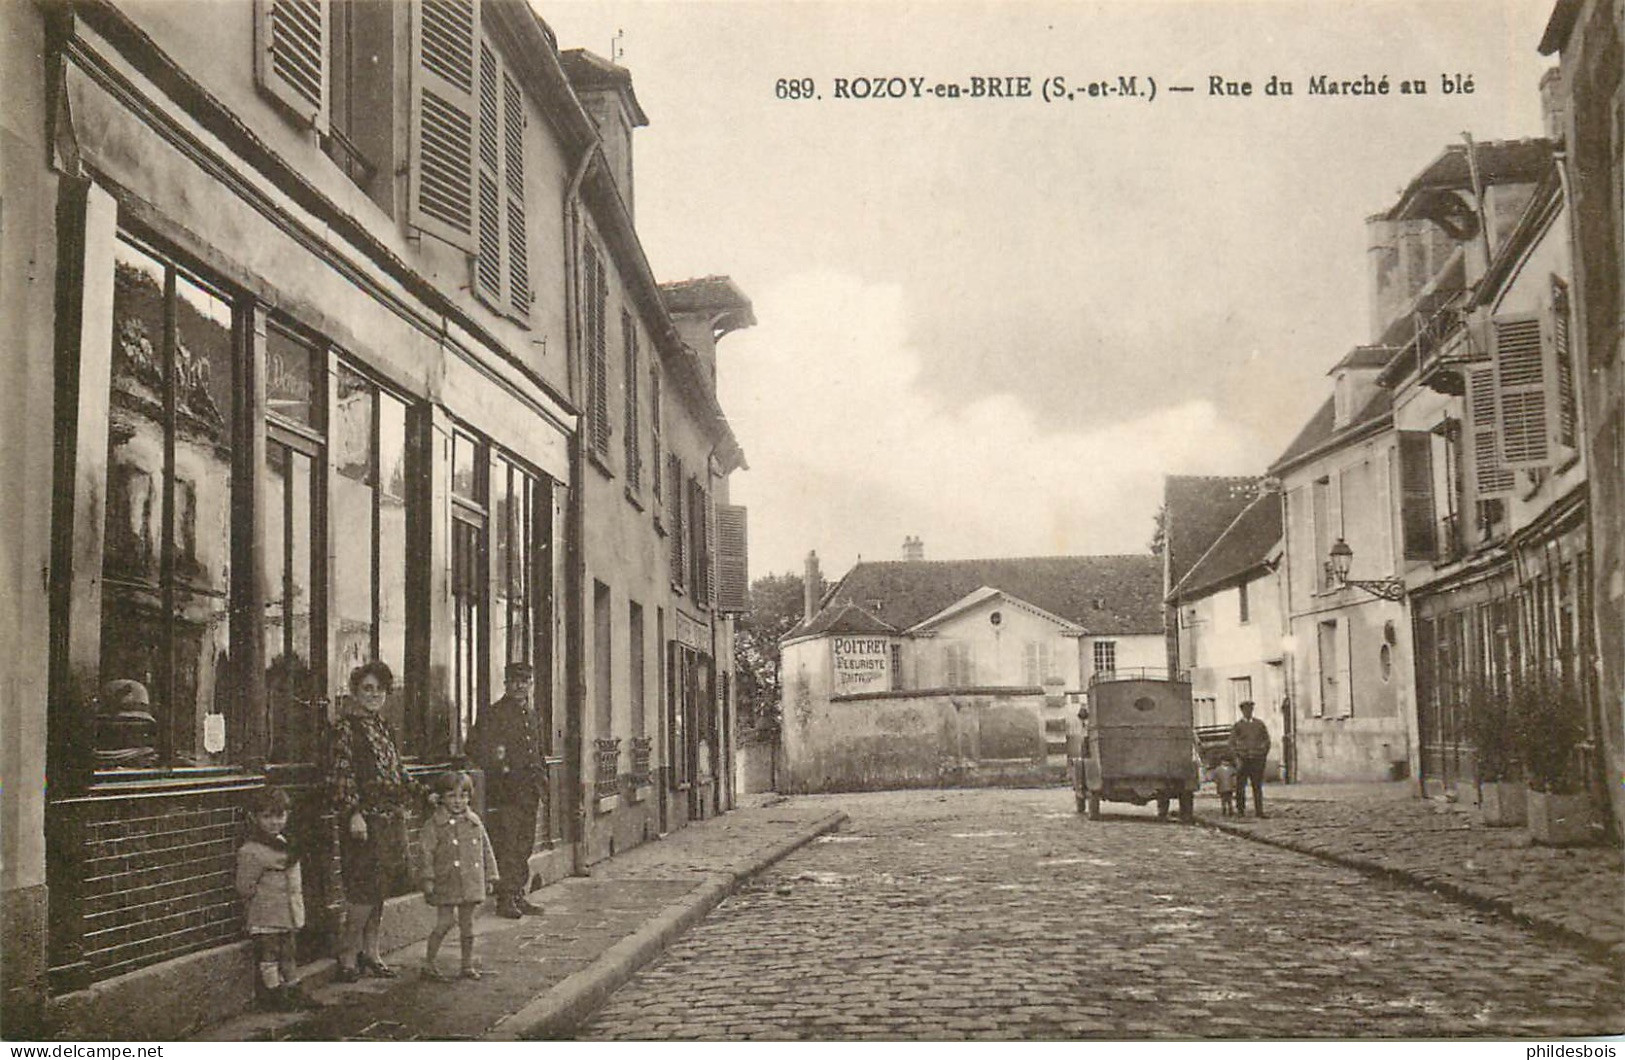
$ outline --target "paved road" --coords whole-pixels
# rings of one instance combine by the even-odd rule
[[[585,1039],[889,1039],[1553,1037],[1625,1031],[1625,991],[1610,966],[1519,927],[1440,898],[1300,855],[1199,828],[1157,823],[1150,811],[1124,806],[1096,824],[1077,817],[1066,790],[887,793],[827,797],[852,817],[846,828],[786,858],[729,900],[618,993],[578,1033]]]

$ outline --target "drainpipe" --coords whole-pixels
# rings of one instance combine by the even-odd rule
[[[566,624],[566,722],[565,777],[561,789],[568,793],[566,810],[571,846],[571,872],[575,875],[586,875],[586,795],[583,784],[585,696],[583,653],[586,620],[583,594],[586,577],[584,545],[585,500],[582,437],[586,414],[579,412],[570,447],[571,490],[565,529],[566,544],[565,595],[571,609]],[[573,396],[581,396],[579,365],[580,342],[578,332],[580,285],[580,188],[593,162],[600,156],[600,146],[596,141],[584,151],[567,186],[562,202],[566,298],[565,302],[567,375]]]

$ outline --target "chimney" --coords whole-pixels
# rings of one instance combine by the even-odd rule
[[[577,98],[597,129],[612,176],[629,214],[633,212],[633,129],[648,125],[648,118],[637,101],[628,70],[582,48],[560,52],[560,62]]]
[[[918,537],[910,535],[903,541],[903,560],[908,561],[924,561],[924,548],[923,541]]]
[[[816,613],[822,580],[816,551],[809,551],[805,562],[804,583],[804,621],[810,623]]]
[[[1563,77],[1561,67],[1551,67],[1542,76],[1539,83],[1542,116],[1543,136],[1559,143],[1566,139],[1567,116]]]

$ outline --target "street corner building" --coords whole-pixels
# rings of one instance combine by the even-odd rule
[[[1095,675],[1165,667],[1159,560],[1154,556],[1084,556],[926,561],[919,539],[909,538],[904,561],[859,562],[819,600],[808,590],[803,620],[781,640],[782,677],[780,790],[800,792],[1058,782],[1065,776],[1068,731]],[[820,585],[815,557],[810,557],[805,586]]]
[[[414,774],[460,765],[463,741],[512,661],[531,664],[545,769],[529,883],[543,883],[732,805],[732,615],[744,606],[745,512],[728,504],[727,478],[745,459],[716,400],[717,341],[755,322],[748,297],[724,276],[658,284],[633,227],[632,132],[647,122],[626,69],[585,52],[561,52],[548,25],[519,0],[376,4],[281,0],[212,4],[70,0],[0,6],[9,103],[3,121],[5,241],[0,307],[14,340],[1,369],[7,655],[0,678],[5,1033],[168,1039],[249,1003],[249,957],[231,873],[248,791],[274,783],[292,794],[290,833],[306,849],[304,957],[326,956],[345,903],[324,775],[331,730],[356,665],[380,658],[397,678],[384,717]],[[386,908],[385,935],[401,944],[427,931],[429,910],[403,897]]]

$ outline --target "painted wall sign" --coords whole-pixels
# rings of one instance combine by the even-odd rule
[[[834,637],[831,643],[835,694],[844,694],[887,690],[890,686],[889,639],[882,637]]]

